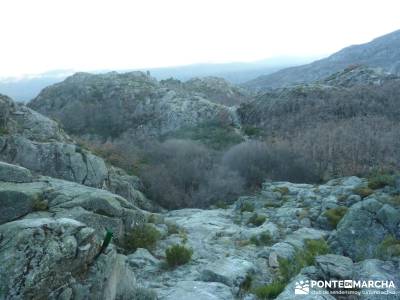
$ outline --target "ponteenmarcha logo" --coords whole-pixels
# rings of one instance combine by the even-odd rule
[[[294,292],[297,295],[320,294],[322,290],[320,289],[324,289],[325,293],[329,293],[335,294],[339,291],[341,291],[345,294],[352,294],[354,289],[360,290],[365,289],[365,294],[369,294],[368,289],[373,289],[375,294],[396,294],[396,287],[393,281],[387,280],[380,281],[366,280],[368,281],[360,280],[331,280],[327,281],[321,280],[302,280],[295,282]]]
[[[300,295],[304,295],[309,294],[309,280],[304,280],[306,281],[300,281],[295,283],[295,294]]]

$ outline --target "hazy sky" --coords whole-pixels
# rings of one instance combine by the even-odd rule
[[[281,55],[310,56],[332,53],[348,45],[366,42],[373,38],[400,28],[400,0],[381,0],[377,1],[359,0],[219,0],[51,0],[0,0],[0,76],[13,76],[25,73],[36,73],[56,69],[68,69],[83,70],[145,68],[207,62],[251,61]]]

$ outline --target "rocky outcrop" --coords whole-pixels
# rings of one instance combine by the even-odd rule
[[[230,106],[234,106],[244,102],[247,102],[252,95],[249,91],[234,85],[221,78],[209,76],[207,77],[199,77],[193,78],[184,82],[174,79],[161,80],[161,84],[171,89],[176,90],[190,94],[196,94],[215,103]]]
[[[399,81],[399,76],[386,72],[380,68],[373,68],[362,65],[355,65],[346,68],[320,81],[319,83],[322,84],[339,87],[347,87],[367,85],[378,86],[391,81]]]
[[[123,237],[126,232],[136,224],[143,223],[144,219],[143,214],[133,205],[125,199],[119,196],[104,190],[91,188],[71,182],[55,179],[48,177],[39,177],[34,182],[26,183],[0,182],[0,200],[3,212],[0,219],[2,223],[13,221],[22,217],[29,218],[40,216],[53,217],[68,217],[80,221],[97,230],[100,236],[106,227],[114,232],[114,236],[118,239]]]
[[[3,131],[0,135],[0,160],[13,164],[17,164],[28,169],[34,173],[75,182],[92,187],[107,189],[124,197],[136,205],[151,210],[160,209],[151,203],[139,190],[140,182],[136,177],[127,175],[124,171],[107,165],[104,160],[78,145],[62,130],[56,122],[43,116],[21,104],[16,104],[9,98],[5,96],[0,96],[0,103],[3,107],[4,123]],[[6,168],[0,168],[5,172]]]
[[[134,295],[137,290],[135,275],[129,267],[125,256],[117,253],[115,245],[111,244],[106,248],[102,248],[106,229],[114,234],[113,241],[120,244],[131,228],[145,222],[144,213],[124,198],[104,190],[93,188],[76,183],[53,178],[33,175],[25,168],[0,162],[0,174],[9,175],[0,177],[0,259],[2,263],[0,267],[0,299],[125,299],[126,295]]]
[[[334,244],[338,251],[341,252],[355,260],[361,260],[369,258],[380,257],[382,250],[380,247],[385,239],[391,236],[400,237],[400,210],[385,202],[388,200],[386,195],[376,195],[353,205],[338,225],[334,240]]]
[[[121,74],[114,72],[105,74],[95,75],[84,73],[79,73],[69,77],[64,81],[44,89],[36,98],[29,103],[29,107],[60,121],[68,132],[81,135],[86,134],[103,138],[116,138],[122,135],[134,136],[136,140],[142,138],[157,137],[184,127],[192,127],[200,124],[219,120],[229,114],[225,106],[216,104],[201,96],[178,89],[169,88],[144,73],[134,72]]]
[[[33,177],[31,173],[28,169],[14,165],[5,163],[4,162],[0,162],[0,181],[5,181],[21,183],[27,182],[31,182],[33,179]]]
[[[36,218],[20,220],[0,225],[0,258],[2,262],[0,269],[0,299],[117,299],[119,294],[134,293],[135,287],[134,275],[125,265],[125,258],[111,248],[104,254],[97,256],[100,250],[101,240],[96,237],[93,229],[80,222],[67,218]]]

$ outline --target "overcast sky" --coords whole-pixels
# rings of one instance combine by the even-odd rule
[[[311,56],[332,53],[348,45],[367,42],[373,38],[400,28],[400,0],[381,0],[377,1],[361,0],[245,0],[111,0],[0,0],[0,76],[14,76],[57,69],[91,70],[110,69],[146,68],[208,62],[252,61],[277,56]]]

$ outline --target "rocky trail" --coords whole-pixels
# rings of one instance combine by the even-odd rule
[[[208,210],[188,209],[173,211],[158,216],[155,225],[161,230],[167,224],[174,223],[181,229],[180,233],[168,235],[158,243],[157,248],[152,255],[148,250],[141,249],[128,256],[128,261],[134,268],[138,282],[156,291],[161,299],[258,299],[245,287],[245,283],[250,277],[252,286],[260,286],[273,282],[279,272],[281,259],[287,259],[296,265],[295,256],[300,251],[308,251],[306,246],[309,241],[327,241],[328,250],[315,257],[313,264],[302,267],[299,273],[276,299],[294,299],[294,281],[329,278],[358,280],[368,278],[372,272],[378,270],[376,278],[393,281],[400,285],[398,258],[387,256],[383,258],[382,242],[389,234],[398,234],[398,227],[393,231],[393,224],[399,224],[398,207],[389,205],[386,192],[375,193],[363,200],[355,191],[365,186],[366,181],[355,176],[332,181],[319,186],[281,182],[265,184],[261,193],[253,197],[243,197],[229,208]],[[191,262],[172,270],[166,268],[162,260],[166,247],[178,243],[182,243],[194,250]],[[339,207],[346,207],[346,212],[335,228],[330,217],[332,211],[339,211]],[[251,223],[255,215],[265,216],[265,221],[256,225]],[[302,297],[302,299],[336,299],[329,295]],[[382,222],[382,232],[378,232],[374,229],[377,222]],[[363,295],[353,299],[382,299]],[[394,219],[378,219],[382,214],[391,215]],[[362,243],[368,243],[369,249],[357,246]],[[366,209],[369,213],[367,218],[363,213]]]

